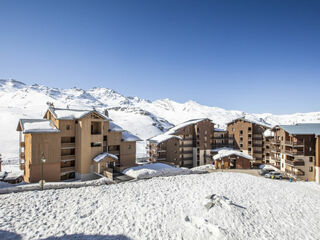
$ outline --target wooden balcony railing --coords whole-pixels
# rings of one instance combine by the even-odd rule
[[[75,143],[61,143],[61,149],[68,149],[75,148]]]
[[[62,157],[61,155],[61,160],[75,160],[75,155],[63,155]]]

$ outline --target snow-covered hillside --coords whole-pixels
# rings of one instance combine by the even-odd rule
[[[169,99],[158,100],[153,102],[135,97],[127,97],[107,88],[93,88],[89,90],[85,90],[77,88],[65,89],[52,88],[35,84],[30,86],[14,80],[0,80],[0,151],[5,158],[17,156],[18,148],[18,135],[16,129],[19,118],[42,118],[47,108],[46,102],[53,102],[56,107],[65,107],[87,109],[95,108],[101,111],[108,109],[111,118],[122,127],[144,139],[154,136],[177,124],[190,119],[206,117],[210,118],[219,127],[225,127],[226,123],[238,117],[245,116],[256,121],[265,122],[272,124],[287,124],[299,122],[320,122],[320,112],[288,115],[256,114],[250,114],[240,111],[231,111],[216,107],[212,107],[201,105],[193,101],[189,101],[185,103],[178,103]],[[139,148],[140,155],[144,153],[144,148],[142,143]]]
[[[313,240],[320,239],[319,224],[320,186],[315,183],[280,181],[238,173],[212,173],[208,174],[153,178],[149,180],[102,186],[26,192],[0,195],[0,239],[154,239],[231,239],[235,240],[262,239],[286,239],[295,240],[306,239]]]

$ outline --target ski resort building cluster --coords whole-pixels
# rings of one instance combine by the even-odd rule
[[[216,169],[237,168],[243,169],[250,168],[255,168],[262,164],[270,164],[293,178],[320,182],[320,124],[303,124],[271,126],[265,123],[255,121],[242,117],[228,123],[226,129],[216,128],[214,123],[208,118],[194,119],[179,124],[165,132],[149,139],[147,145],[149,162],[165,163],[173,166],[191,168],[213,163]],[[103,114],[95,110],[84,110],[56,108],[52,104],[46,112],[43,119],[20,119],[17,129],[20,133],[20,153],[21,167],[24,171],[24,182],[36,182],[42,179],[49,181],[57,181],[73,179],[89,179],[99,176],[106,176],[113,179],[114,173],[120,173],[125,169],[136,165],[136,141],[142,140],[115,124],[109,117],[107,113]],[[46,164],[42,163],[45,158]]]
[[[281,171],[296,179],[300,179],[320,182],[320,124],[312,123],[272,126],[265,123],[253,121],[244,117],[234,120],[227,124],[226,130],[215,128],[213,123],[208,118],[190,120],[180,124],[170,129],[166,132],[162,134],[149,139],[149,157],[151,162],[161,162],[181,167],[195,167],[207,164],[215,164],[216,168],[252,168],[257,167],[262,164],[270,164],[277,168]]]
[[[22,170],[24,170],[24,182],[37,182],[41,179],[48,181],[56,181],[72,179],[91,179],[97,176],[105,175],[111,177],[114,172],[120,172],[124,169],[136,165],[136,141],[141,140],[129,132],[124,130],[113,122],[108,116],[95,110],[81,110],[56,108],[51,105],[46,112],[43,119],[20,119],[16,130],[20,132],[19,150],[20,154],[20,165]]]

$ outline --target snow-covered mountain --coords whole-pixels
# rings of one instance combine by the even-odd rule
[[[236,118],[243,116],[259,122],[274,124],[290,124],[300,122],[320,122],[320,112],[306,113],[300,113],[288,115],[275,115],[267,113],[263,114],[251,114],[241,111],[227,110],[220,108],[201,105],[193,101],[189,101],[185,103],[178,103],[169,99],[156,100],[152,102],[147,100],[136,97],[127,97],[107,88],[94,88],[87,90],[76,88],[67,89],[51,88],[46,86],[35,84],[30,86],[18,81],[12,80],[0,80],[0,152],[5,157],[16,157],[18,150],[18,135],[16,128],[19,118],[42,118],[47,108],[46,102],[53,102],[56,107],[66,107],[67,105],[71,108],[90,109],[94,107],[98,110],[103,111],[108,108],[110,117],[118,124],[125,129],[127,129],[141,138],[146,139],[161,133],[174,125],[190,119],[207,117],[217,124],[217,127],[225,127],[226,123]],[[143,146],[141,146],[138,151],[143,154]]]

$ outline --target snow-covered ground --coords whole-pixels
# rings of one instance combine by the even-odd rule
[[[166,164],[160,163],[150,163],[152,164],[147,164],[139,166],[128,168],[123,171],[124,174],[133,178],[138,179],[145,179],[154,177],[165,176],[172,176],[186,174],[190,174],[191,170],[190,169],[175,167]]]
[[[208,239],[298,239],[320,239],[319,223],[320,219],[320,185],[313,183],[299,182],[293,183],[267,179],[239,173],[220,173],[185,175],[154,178],[148,180],[101,186],[67,189],[28,192],[0,195],[0,240],[9,238],[16,239],[39,239],[60,237],[59,239]]]

